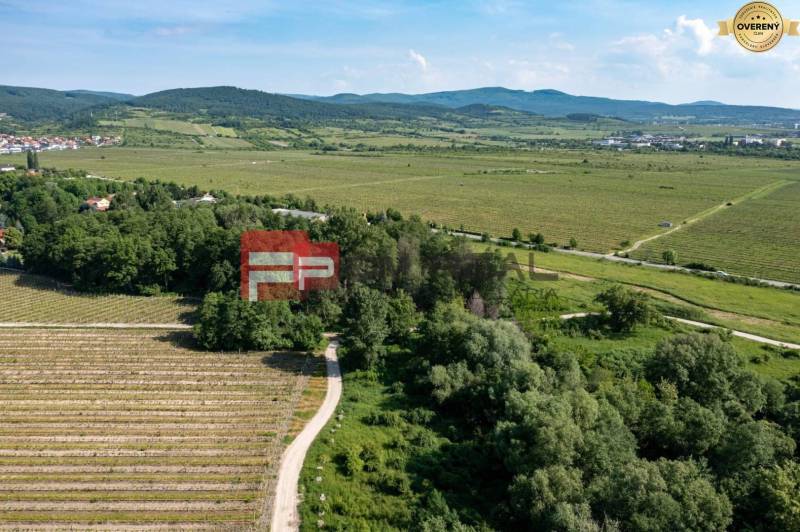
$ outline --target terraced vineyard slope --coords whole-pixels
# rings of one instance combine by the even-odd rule
[[[186,347],[187,333],[153,333],[125,331],[30,329],[24,331],[0,330],[0,501],[0,529],[183,529],[246,530],[253,526],[269,502],[275,467],[279,461],[292,418],[308,381],[312,358],[297,353],[206,353]]]

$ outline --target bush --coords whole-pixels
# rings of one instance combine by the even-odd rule
[[[308,351],[315,349],[319,344],[321,340],[323,331],[323,324],[321,319],[315,315],[298,314],[293,315],[289,337],[293,344],[294,349]]]
[[[630,332],[639,324],[648,324],[653,317],[654,312],[646,295],[623,287],[618,284],[596,296],[595,300],[605,306],[609,314],[609,325],[615,332]]]

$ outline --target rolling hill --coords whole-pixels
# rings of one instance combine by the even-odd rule
[[[424,103],[359,102],[352,105],[335,102],[325,102],[227,86],[173,89],[150,94],[135,99],[127,103],[134,106],[179,113],[205,114],[213,117],[234,116],[243,116],[267,119],[310,120],[372,118],[385,118],[407,119],[425,117],[442,117],[448,115],[459,114],[459,110],[440,105]]]
[[[19,120],[29,122],[39,122],[65,119],[82,110],[95,106],[117,103],[120,99],[89,91],[60,91],[48,89],[10,86],[0,86],[0,113],[5,113]]]
[[[638,100],[620,100],[608,98],[572,95],[552,89],[530,91],[514,90],[501,87],[482,88],[411,95],[399,93],[377,93],[361,95],[347,93],[324,97],[296,95],[300,97],[320,102],[347,104],[386,102],[397,104],[431,104],[454,108],[477,104],[506,107],[550,117],[558,117],[576,113],[585,113],[618,117],[628,120],[643,121],[670,119],[681,117],[688,121],[701,122],[752,123],[793,123],[800,120],[800,110],[760,106],[745,106],[727,105],[712,101],[701,101],[690,104],[678,105]]]

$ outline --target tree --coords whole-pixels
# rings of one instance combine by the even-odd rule
[[[677,262],[677,253],[671,249],[666,249],[662,254],[662,259],[666,264],[673,265]]]
[[[594,509],[598,512],[618,520],[623,530],[647,532],[654,531],[723,531],[731,524],[732,505],[726,496],[717,492],[708,474],[693,461],[670,461],[661,459],[655,462],[635,460],[621,466],[607,476],[597,477],[591,489]]]
[[[653,310],[646,295],[630,290],[619,285],[615,285],[600,294],[594,299],[605,306],[608,312],[610,327],[617,332],[632,332],[637,325],[649,323],[653,315]]]
[[[571,237],[569,241],[569,247],[572,249],[574,249],[578,247],[578,242],[576,238],[575,237]]]
[[[513,228],[512,233],[511,239],[516,242],[520,242],[522,240],[522,236],[521,231],[517,228]]]
[[[383,343],[390,331],[387,321],[389,306],[386,296],[377,290],[358,284],[349,291],[343,311],[344,328],[345,334],[343,344],[346,349],[346,363],[352,367],[366,369],[372,369],[376,368],[384,352]]]
[[[27,166],[28,170],[36,170],[37,166],[35,158],[35,152],[31,150],[29,151],[28,151],[26,155],[27,161]]]
[[[311,343],[309,329],[313,330],[315,323],[303,323],[304,333],[292,338],[289,330],[298,324],[293,318],[287,301],[273,301],[251,302],[242,300],[235,292],[225,294],[211,292],[205,296],[198,312],[198,320],[194,327],[195,338],[202,347],[213,350],[272,350],[292,347],[295,341]]]
[[[292,342],[294,349],[299,350],[308,351],[312,350],[318,346],[322,337],[323,329],[323,325],[322,321],[318,316],[311,314],[295,313],[292,318],[291,325],[288,335]]]
[[[715,334],[693,333],[673,336],[660,342],[647,366],[647,375],[650,382],[668,381],[674,384],[678,395],[689,397],[703,406],[710,407],[729,402],[757,407],[765,405],[766,399],[758,387],[751,386],[752,382],[744,376],[750,373],[745,371],[740,358],[729,343],[722,340]]]
[[[394,296],[389,298],[389,302],[387,314],[387,321],[389,329],[389,339],[400,344],[405,344],[408,340],[413,330],[419,322],[420,318],[413,300],[409,294],[401,289]]]
[[[531,244],[538,245],[543,245],[545,242],[545,238],[543,234],[539,232],[540,233],[530,233],[529,236],[529,241]]]
[[[5,229],[5,234],[4,238],[6,247],[12,250],[18,249],[22,246],[23,240],[23,234],[20,230],[15,227],[10,227]]]

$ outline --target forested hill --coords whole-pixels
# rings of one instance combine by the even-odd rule
[[[791,122],[800,121],[800,110],[772,107],[727,105],[711,101],[703,101],[682,105],[636,100],[623,100],[586,96],[577,96],[550,89],[529,91],[508,89],[501,87],[487,87],[474,89],[439,92],[412,95],[399,93],[341,94],[328,97],[306,96],[296,96],[322,102],[349,104],[372,102],[386,102],[398,104],[432,104],[455,108],[476,104],[499,106],[552,117],[558,117],[576,113],[586,113],[624,118],[628,120],[647,121],[670,117],[685,117],[698,122],[716,121],[730,123],[742,123]]]
[[[119,102],[119,98],[106,94],[96,93],[89,91],[60,91],[48,89],[10,86],[0,86],[0,113],[5,113],[21,121],[34,122],[58,120],[67,118],[79,111],[95,106]]]
[[[298,98],[255,90],[249,90],[226,86],[213,87],[173,89],[150,94],[131,100],[130,105],[180,113],[207,114],[213,116],[246,116],[260,118],[276,118],[310,120],[364,118],[414,118],[423,116],[438,117],[459,112],[444,106],[425,104],[398,104],[387,102],[364,102],[352,105],[343,105]]]

